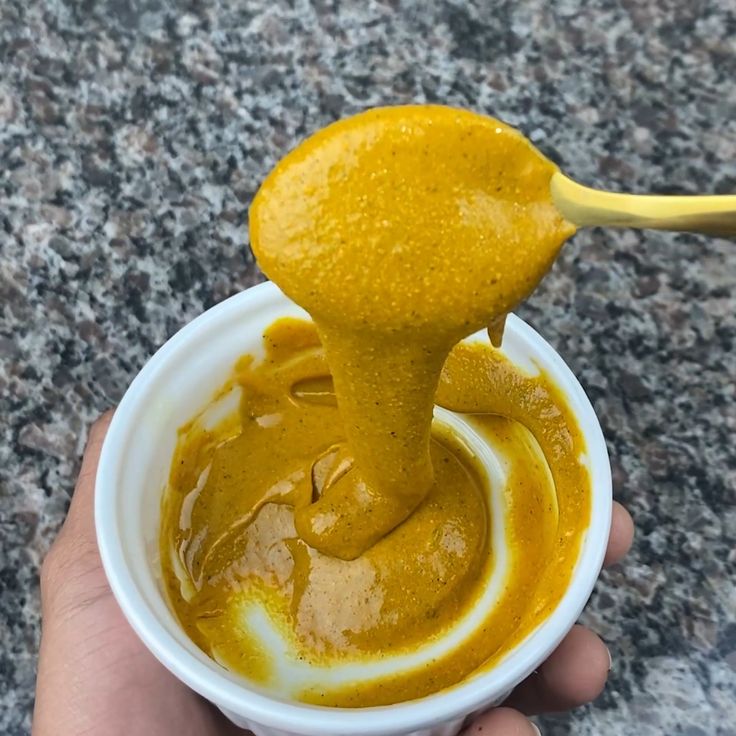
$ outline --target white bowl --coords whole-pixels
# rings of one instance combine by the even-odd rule
[[[579,616],[598,578],[608,538],[611,514],[611,474],[605,443],[596,415],[580,384],[559,356],[533,329],[512,314],[507,320],[503,349],[510,359],[527,370],[539,365],[563,392],[585,436],[592,489],[592,515],[569,588],[550,616],[494,667],[478,673],[450,689],[416,700],[388,706],[354,709],[321,707],[285,700],[222,668],[189,640],[169,608],[163,592],[158,544],[161,500],[177,438],[177,430],[208,404],[216,390],[230,377],[234,362],[244,353],[261,351],[263,330],[281,316],[308,317],[273,284],[265,282],[214,306],[175,335],[152,357],[132,383],[114,415],[102,451],[96,482],[95,520],[100,554],[111,588],[126,618],[150,651],[178,678],[220,708],[232,721],[260,736],[302,735],[307,736],[384,736],[390,734],[414,734],[424,736],[453,736],[469,717],[500,702],[554,650]]]

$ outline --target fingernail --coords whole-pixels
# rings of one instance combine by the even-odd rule
[[[607,648],[607,652],[609,661],[609,665],[608,670],[610,672],[612,668],[613,664],[612,657],[610,650],[610,649]]]
[[[535,723],[531,723],[532,726],[537,735],[537,736],[541,736],[541,732],[539,728]]]

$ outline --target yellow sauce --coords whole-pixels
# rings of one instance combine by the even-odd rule
[[[309,683],[288,694],[308,702],[353,707],[392,703],[422,696],[457,683],[478,668],[491,666],[549,615],[567,588],[590,514],[590,493],[583,438],[565,401],[545,375],[527,376],[489,345],[457,343],[485,325],[497,345],[506,313],[533,290],[574,228],[560,217],[549,197],[549,181],[556,168],[514,130],[490,118],[441,106],[377,109],[326,128],[293,151],[272,172],[254,200],[250,215],[252,246],[263,270],[313,316],[314,324],[281,319],[264,334],[265,359],[243,357],[223,394],[234,386],[243,391],[239,411],[208,430],[200,417],[182,428],[163,509],[161,544],[165,583],[174,610],[193,641],[227,667],[267,687],[283,688],[276,654],[265,645],[252,617],[265,610],[291,660],[311,666]],[[434,404],[473,415],[472,424],[505,457],[507,477],[503,490],[504,550],[494,548],[487,476],[455,437],[432,419]],[[391,669],[379,676],[329,679],[330,669],[416,653],[444,637],[473,610],[497,570],[503,573],[496,601],[460,645],[417,666]]]
[[[574,227],[562,219],[551,200],[548,181],[557,169],[514,129],[485,116],[439,106],[409,106],[374,110],[337,123],[317,133],[283,159],[264,182],[250,209],[251,245],[264,272],[313,317],[327,354],[355,469],[335,484],[328,495],[297,513],[297,531],[311,546],[343,559],[355,558],[408,516],[427,494],[433,479],[429,448],[433,399],[442,366],[452,346],[462,338],[497,320],[528,296],[552,264],[564,240],[574,232]]]
[[[239,411],[208,431],[198,417],[182,429],[163,509],[161,545],[165,584],[176,614],[193,641],[227,667],[265,686],[278,687],[273,658],[247,623],[246,611],[257,600],[277,624],[292,657],[322,667],[407,653],[442,637],[477,602],[497,561],[489,533],[488,480],[456,439],[435,424],[430,450],[435,480],[426,498],[408,519],[355,560],[339,560],[309,547],[295,532],[295,514],[312,503],[313,494],[346,469],[345,429],[337,407],[325,359],[312,323],[281,319],[265,333],[265,359],[242,358],[225,393],[235,385],[243,390]],[[318,681],[295,695],[306,702],[357,707],[390,703],[422,696],[455,683],[479,667],[492,665],[547,617],[566,590],[590,514],[589,477],[580,459],[586,449],[573,415],[545,375],[525,376],[498,352],[483,344],[457,345],[443,369],[437,400],[447,408],[473,412],[474,428],[489,439],[509,463],[504,492],[507,565],[499,596],[473,634],[448,655],[415,669],[367,681],[328,685]]]

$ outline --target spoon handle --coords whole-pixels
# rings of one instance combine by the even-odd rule
[[[736,237],[736,195],[691,196],[643,195],[599,191],[579,184],[557,171],[551,179],[550,188],[554,203],[565,219],[579,227],[598,226],[643,228],[700,233],[725,237]]]

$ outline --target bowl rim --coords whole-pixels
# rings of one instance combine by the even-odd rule
[[[583,544],[588,551],[578,559],[570,585],[550,615],[503,659],[501,664],[464,680],[454,686],[418,699],[390,705],[359,708],[339,708],[284,701],[255,691],[207,668],[173,638],[149,607],[127,567],[122,541],[119,535],[115,480],[125,465],[126,437],[135,429],[137,416],[153,403],[146,393],[155,376],[178,364],[174,356],[195,342],[205,341],[209,331],[243,313],[257,310],[275,302],[290,302],[273,282],[265,282],[242,291],[209,309],[177,332],[151,357],[131,383],[116,410],[103,445],[96,477],[95,502],[95,525],[101,558],[111,589],[126,619],[152,654],[181,681],[218,706],[261,725],[292,732],[333,736],[349,733],[359,736],[382,733],[407,733],[467,716],[509,692],[553,651],[576,622],[591,593],[601,569],[610,528],[612,497],[610,462],[600,424],[584,389],[556,351],[531,327],[515,315],[509,315],[505,328],[522,338],[555,371],[558,386],[571,404],[586,442],[592,493],[590,523]]]

